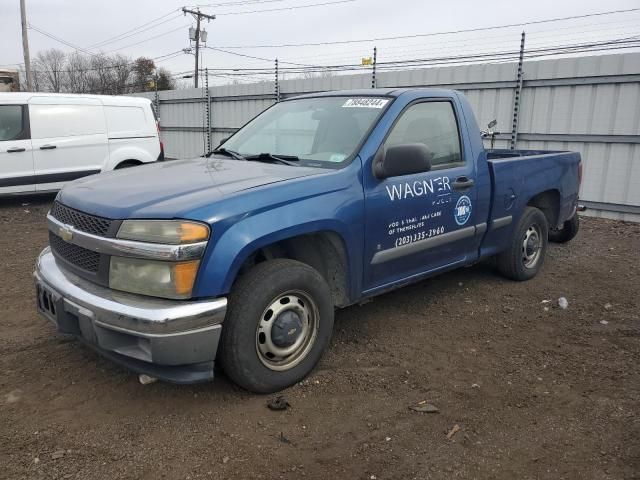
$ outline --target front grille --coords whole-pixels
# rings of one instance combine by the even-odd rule
[[[100,254],[98,253],[70,243],[65,242],[64,240],[51,232],[49,232],[49,242],[52,249],[55,253],[65,260],[79,268],[94,273],[98,272],[100,261]]]
[[[56,219],[65,224],[74,226],[77,229],[84,232],[100,236],[105,236],[109,231],[112,221],[108,219],[84,213],[66,206],[56,201],[54,203],[50,213]]]

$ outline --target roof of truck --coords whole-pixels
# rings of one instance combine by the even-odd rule
[[[406,87],[402,88],[381,88],[365,89],[339,90],[320,92],[310,93],[289,98],[309,98],[316,97],[339,96],[359,97],[368,96],[386,96],[397,97],[402,94],[408,92],[420,92],[427,96],[434,95],[432,96],[442,95],[443,91],[449,94],[453,91],[449,89],[422,87]]]
[[[49,93],[33,92],[9,92],[5,93],[0,93],[0,103],[16,103],[23,104],[35,98],[42,99],[57,99],[64,100],[68,103],[75,99],[80,99],[93,100],[92,104],[97,101],[105,105],[122,105],[137,106],[149,104],[150,100],[144,97],[126,96],[93,95],[85,94]]]

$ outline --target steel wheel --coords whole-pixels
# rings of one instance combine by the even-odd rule
[[[540,227],[536,224],[532,224],[525,233],[522,245],[522,260],[525,267],[530,269],[535,267],[541,256],[542,239]]]
[[[260,361],[268,368],[275,371],[281,371],[288,370],[299,364],[306,356],[312,348],[318,332],[319,318],[318,308],[309,295],[301,291],[289,291],[275,298],[264,311],[257,326],[256,335],[256,348]]]

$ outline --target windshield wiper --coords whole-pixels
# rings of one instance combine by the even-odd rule
[[[237,152],[222,147],[206,154],[206,157],[210,157],[213,154],[220,154],[228,156],[233,158],[237,160],[248,160],[244,156]]]
[[[259,161],[266,162],[279,163],[292,166],[297,166],[295,162],[299,161],[299,157],[292,155],[281,155],[279,154],[275,155],[271,153],[259,153],[261,154],[245,156],[245,159],[251,161]]]

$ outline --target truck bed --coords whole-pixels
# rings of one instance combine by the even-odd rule
[[[498,160],[506,158],[521,157],[536,156],[550,154],[570,153],[571,152],[561,151],[537,150],[522,150],[514,149],[516,150],[506,149],[487,149],[487,160]]]
[[[489,228],[481,248],[481,255],[490,255],[503,249],[524,209],[536,198],[540,200],[541,196],[547,196],[541,201],[550,205],[560,205],[559,209],[542,209],[550,220],[550,226],[556,226],[571,217],[575,211],[579,181],[579,172],[580,154],[575,152],[561,151],[517,150],[496,149],[487,151],[487,161],[491,178],[492,188],[491,208],[488,224]]]

